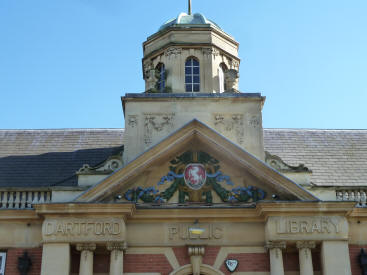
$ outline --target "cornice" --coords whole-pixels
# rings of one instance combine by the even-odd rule
[[[163,54],[168,48],[173,47],[179,47],[185,49],[200,49],[204,47],[214,47],[225,55],[239,62],[242,60],[237,56],[232,54],[220,47],[213,43],[199,43],[179,42],[168,42],[160,47],[160,48],[153,51],[143,56],[142,61],[143,62],[148,59],[152,59],[158,56]]]
[[[5,210],[0,210],[0,220],[5,221],[5,220],[12,221],[32,220],[40,220],[40,217],[39,217],[34,209],[20,210],[13,210],[3,209]]]
[[[52,204],[38,204],[34,205],[35,210],[37,214],[42,216],[53,215],[68,215],[66,216],[75,215],[77,216],[82,215],[89,215],[87,216],[96,215],[96,216],[103,215],[121,215],[125,217],[133,216],[135,211],[135,205],[130,203],[119,204],[89,203],[58,203]]]
[[[201,222],[217,220],[215,221],[246,222],[265,222],[269,216],[315,216],[328,215],[349,216],[355,208],[353,203],[347,202],[308,202],[297,201],[293,202],[261,202],[255,205],[231,206],[216,206],[201,208],[200,206],[196,207],[182,208],[178,206],[173,208],[163,208],[159,206],[147,208],[142,208],[138,207],[134,215],[127,219],[132,222],[183,221],[192,221],[197,219]],[[364,212],[367,217],[367,208]]]
[[[238,42],[231,36],[223,31],[221,31],[211,27],[200,27],[190,28],[174,27],[170,27],[162,31],[160,31],[148,37],[146,41],[144,42],[143,43],[143,48],[148,44],[171,32],[175,31],[178,32],[184,32],[203,31],[207,31],[212,32],[220,36],[225,39],[229,40],[230,42],[234,44],[238,47],[239,46],[239,42]]]

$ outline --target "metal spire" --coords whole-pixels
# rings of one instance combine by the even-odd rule
[[[188,15],[191,15],[191,0],[189,0],[188,3]]]

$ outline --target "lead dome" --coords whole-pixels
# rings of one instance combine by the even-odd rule
[[[177,18],[171,19],[164,23],[159,29],[159,31],[161,31],[167,28],[172,27],[186,27],[186,26],[195,27],[195,26],[199,27],[203,26],[203,25],[212,27],[221,30],[221,28],[216,23],[211,20],[207,19],[204,15],[200,13],[196,13],[192,15],[188,15],[187,13],[180,13]]]

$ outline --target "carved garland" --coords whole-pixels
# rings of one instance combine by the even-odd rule
[[[187,151],[170,162],[171,164],[169,173],[161,178],[157,185],[163,185],[169,182],[170,186],[161,192],[154,186],[146,188],[138,187],[133,189],[129,189],[125,194],[125,198],[129,201],[137,202],[142,201],[148,203],[167,203],[178,190],[179,203],[192,202],[200,202],[213,203],[212,190],[216,193],[223,202],[255,202],[264,199],[266,195],[265,191],[252,186],[244,187],[238,187],[228,190],[221,185],[223,182],[229,185],[233,186],[229,176],[223,174],[220,170],[219,162],[208,154],[200,151],[198,152]]]

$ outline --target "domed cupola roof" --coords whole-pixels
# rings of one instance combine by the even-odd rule
[[[203,14],[197,13],[188,15],[187,13],[180,13],[178,17],[174,19],[169,20],[160,27],[159,30],[160,31],[164,30],[170,27],[212,27],[221,30],[221,28],[214,22],[206,18]]]

